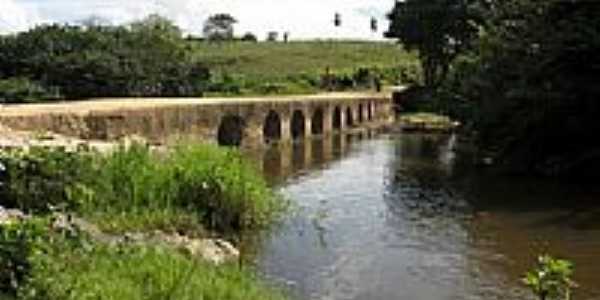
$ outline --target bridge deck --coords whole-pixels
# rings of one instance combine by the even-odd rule
[[[341,100],[353,100],[366,98],[373,99],[383,99],[390,96],[386,93],[364,92],[360,93],[356,92],[343,92],[338,93],[326,93],[310,95],[288,95],[284,96],[280,95],[255,97],[218,97],[196,98],[101,98],[82,101],[69,101],[52,103],[30,104],[16,104],[0,105],[0,117],[23,116],[29,116],[43,114],[68,114],[83,115],[91,112],[129,110],[143,109],[172,106],[199,105],[213,105],[234,104],[257,103],[288,102],[303,102]]]

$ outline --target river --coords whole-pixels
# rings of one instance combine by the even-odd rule
[[[436,135],[385,135],[364,134],[309,141],[292,147],[275,147],[262,153],[264,172],[276,188],[293,203],[293,212],[276,229],[264,234],[256,247],[255,263],[260,273],[285,290],[295,299],[361,299],[384,300],[396,299],[419,300],[456,299],[529,299],[530,295],[520,282],[521,275],[534,264],[537,254],[548,253],[572,260],[576,266],[575,278],[581,287],[577,290],[575,299],[600,299],[600,197],[598,192],[571,185],[520,178],[501,177],[469,168],[453,150],[456,137]]]

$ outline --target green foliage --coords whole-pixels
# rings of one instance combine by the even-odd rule
[[[8,83],[0,85],[0,98],[6,98],[12,102],[28,102],[40,100],[53,100],[59,97],[74,99],[102,97],[201,96],[208,92],[212,95],[242,95],[312,93],[321,90],[321,78],[327,69],[338,76],[351,76],[360,69],[366,69],[379,74],[384,84],[403,84],[421,81],[421,70],[414,53],[404,51],[398,45],[378,42],[324,41],[277,43],[253,43],[232,40],[220,43],[181,38],[181,31],[168,20],[156,15],[152,15],[145,19],[126,26],[98,26],[99,22],[87,22],[86,27],[61,25],[42,26],[20,34],[0,37],[0,81],[10,79]],[[254,40],[252,35],[247,35],[245,40]],[[13,78],[26,78],[29,83]]]
[[[15,295],[20,286],[24,283],[31,271],[32,267],[30,257],[45,250],[46,243],[49,238],[48,231],[48,225],[46,220],[36,219],[24,223],[6,224],[0,224],[0,293]]]
[[[272,221],[273,213],[278,212],[282,204],[281,199],[274,196],[263,178],[257,172],[253,166],[245,160],[237,150],[205,146],[201,147],[183,144],[175,148],[167,164],[174,169],[176,182],[179,185],[177,199],[179,206],[190,206],[203,213],[206,220],[210,223],[211,227],[222,228],[251,228],[265,225]]]
[[[523,279],[524,284],[529,287],[534,294],[541,300],[571,300],[571,289],[576,286],[571,277],[573,273],[573,264],[566,260],[556,259],[548,255],[539,256],[536,267],[527,273]]]
[[[69,99],[76,98],[130,96],[201,96],[209,77],[208,69],[190,59],[186,41],[182,39],[179,29],[167,20],[154,15],[128,26],[98,26],[84,27],[61,25],[46,25],[12,36],[0,36],[0,64],[2,71],[0,78],[24,77],[36,82],[46,89],[57,87],[63,96]],[[29,99],[19,97],[13,101],[24,101]]]
[[[118,245],[112,246],[96,243],[88,237],[76,233],[70,236],[50,230],[49,220],[35,218],[24,222],[0,227],[0,292],[21,299],[37,300],[92,299],[248,299],[285,299],[280,293],[263,285],[248,271],[233,265],[219,267],[198,261],[168,248],[150,246]]]
[[[471,48],[478,35],[479,29],[477,25],[478,15],[474,13],[476,1],[468,0],[409,0],[405,1],[396,1],[395,6],[387,18],[391,21],[389,30],[385,33],[386,37],[396,38],[409,49],[417,49],[424,73],[425,86],[432,88],[438,85],[445,79],[452,61],[460,54]]]
[[[0,152],[0,162],[6,169],[6,174],[0,187],[0,205],[7,207],[17,208],[28,213],[46,213],[57,207],[67,205],[63,208],[78,209],[76,202],[67,202],[67,188],[81,181],[85,181],[87,177],[93,176],[92,165],[92,158],[86,154],[71,153],[61,149],[48,149],[35,147],[28,150],[13,150]]]
[[[246,32],[240,39],[241,41],[250,42],[257,42],[258,40],[257,36],[254,34],[250,32]]]
[[[29,284],[22,291],[23,299],[65,300],[70,299],[179,299],[257,299],[285,299],[281,295],[266,288],[260,284],[246,271],[230,266],[220,268],[194,261],[180,254],[165,249],[124,247],[119,250],[101,246],[87,252],[75,250],[62,256],[68,257],[58,259],[51,257],[42,260],[39,271],[35,273]]]
[[[153,153],[147,146],[133,145],[129,147],[121,147],[106,155],[88,152],[68,153],[63,150],[34,149],[29,152],[15,152],[5,154],[2,160],[8,171],[7,183],[3,184],[1,205],[8,207],[17,207],[26,211],[47,212],[50,206],[73,210],[100,223],[103,228],[118,231],[143,228],[160,229],[179,229],[188,222],[190,227],[199,223],[210,229],[227,232],[267,226],[281,210],[283,203],[269,188],[257,171],[234,150],[207,145],[181,145],[166,154]]]
[[[593,13],[597,8],[594,3],[587,1],[545,1],[513,0],[493,4],[487,11],[488,21],[482,32],[477,51],[456,64],[454,77],[445,90],[452,101],[463,107],[471,107],[471,111],[465,110],[464,116],[478,132],[477,139],[482,148],[498,158],[499,163],[511,170],[549,175],[573,176],[595,178],[595,168],[600,165],[600,152],[594,133],[600,130],[600,124],[597,120],[600,108],[597,101],[600,89],[595,81],[600,68],[600,61],[596,53],[600,45],[600,19]]]
[[[367,69],[379,75],[384,84],[406,84],[421,81],[421,69],[415,53],[404,51],[400,46],[390,43],[377,42],[323,41],[276,43],[261,42],[257,43],[237,42],[232,41],[225,43],[192,42],[195,60],[203,62],[211,71],[214,76],[210,90],[212,94],[234,94],[251,95],[267,93],[280,94],[305,93],[313,93],[321,90],[321,79],[328,67],[332,75],[351,78],[360,69]],[[235,85],[223,84],[226,77],[231,78]],[[235,93],[231,92],[232,85],[236,86]]]
[[[6,79],[0,79],[0,103],[8,103],[29,102],[46,101],[59,99],[61,98],[60,94],[56,88],[50,88],[48,89],[40,85],[25,78],[10,78]]]
[[[249,271],[233,265],[218,267],[200,262],[168,248],[122,244],[116,245],[105,245],[78,231],[61,231],[47,215],[53,208],[69,211],[98,225],[102,231],[119,232],[148,232],[159,230],[195,235],[204,227],[217,230],[221,233],[238,233],[242,230],[267,226],[283,208],[283,202],[275,195],[255,169],[237,151],[209,145],[181,144],[165,152],[153,152],[146,146],[135,144],[127,147],[123,146],[105,155],[85,149],[73,153],[61,149],[33,148],[29,151],[17,150],[1,153],[0,162],[6,172],[0,179],[0,205],[44,215],[9,224],[0,224],[0,294],[21,299],[232,299],[285,299],[281,294],[260,284]]]
[[[232,40],[234,35],[234,30],[233,25],[237,23],[237,21],[234,17],[229,14],[220,13],[211,16],[205,21],[203,29],[204,38],[210,41],[215,41]]]

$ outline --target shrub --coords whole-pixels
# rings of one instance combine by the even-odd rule
[[[150,246],[140,246],[123,244],[111,246],[97,243],[86,236],[77,234],[70,235],[50,230],[50,219],[35,218],[21,223],[0,226],[0,295],[5,295],[20,299],[34,300],[103,299],[243,299],[255,300],[262,299],[285,299],[280,293],[263,285],[248,271],[232,265],[217,266],[197,261],[172,249]]]
[[[253,33],[249,32],[247,32],[241,37],[241,41],[252,42],[257,42],[258,40],[258,38]]]
[[[181,37],[181,32],[171,21],[152,14],[143,20],[124,26],[98,26],[44,25],[13,35],[0,37],[0,78],[22,76],[36,81],[35,85],[17,81],[19,87],[16,99],[37,99],[32,96],[49,96],[52,100],[56,94],[52,87],[58,87],[63,95],[68,99],[76,99],[96,97],[153,96],[201,96],[210,78],[210,71],[198,61],[192,60],[188,42]]]
[[[77,209],[76,203],[67,201],[67,192],[70,187],[77,185],[88,177],[93,175],[92,166],[92,157],[87,153],[76,153],[68,152],[61,148],[38,148],[34,147],[29,150],[14,150],[0,152],[0,162],[6,170],[0,186],[0,204],[6,207],[17,208],[28,213],[44,213],[55,207],[62,206],[69,209]]]
[[[572,263],[566,260],[554,258],[548,255],[539,256],[536,267],[527,273],[523,281],[540,300],[571,300],[571,289],[577,286],[571,278],[573,271],[573,267]]]
[[[23,284],[30,273],[32,265],[29,259],[35,252],[42,250],[44,243],[42,241],[48,238],[47,226],[44,222],[36,220],[24,223],[6,224],[0,224],[0,294],[4,294],[15,295],[19,287]]]
[[[10,78],[8,79],[0,80],[0,103],[26,103],[42,101],[55,100],[60,99],[61,96],[57,88],[52,88],[48,89],[37,83],[31,81],[26,78]]]
[[[214,92],[222,93],[230,95],[237,95],[241,94],[242,86],[241,80],[228,74],[223,74],[221,77],[215,80],[211,83],[209,87],[209,91]]]
[[[166,162],[174,170],[173,183],[177,185],[177,202],[180,207],[193,207],[197,211],[201,212],[211,228],[232,229],[254,228],[266,225],[273,220],[274,216],[282,207],[282,200],[275,196],[263,178],[250,163],[245,160],[237,150],[220,148],[215,146],[207,145],[202,146],[181,144],[177,146]]]
[[[223,232],[244,230],[268,225],[282,208],[282,204],[255,169],[235,150],[208,145],[180,145],[165,154],[153,153],[147,146],[135,145],[128,147],[122,146],[107,155],[86,151],[75,153],[69,153],[62,149],[34,149],[28,153],[20,151],[4,154],[2,159],[8,171],[8,178],[1,191],[1,205],[18,208],[31,212],[48,212],[50,207],[62,207],[79,213],[96,221],[107,221],[111,224],[101,224],[116,230],[122,229],[114,223],[115,215],[129,228],[134,227],[172,227],[194,217],[206,227]]]

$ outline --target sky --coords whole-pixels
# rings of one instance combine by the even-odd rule
[[[121,24],[135,20],[156,12],[171,19],[187,33],[200,34],[203,23],[209,15],[217,13],[230,13],[240,22],[235,26],[236,35],[241,35],[246,32],[252,32],[263,40],[269,31],[289,32],[291,39],[337,38],[342,39],[382,39],[382,33],[387,27],[386,15],[391,9],[396,0],[0,0],[0,33],[4,33],[25,30],[40,23],[72,23],[93,15],[108,20],[113,24]],[[373,16],[379,20],[379,32],[373,33],[370,29],[370,20]],[[332,24],[336,11],[342,15],[342,27],[336,27]]]

